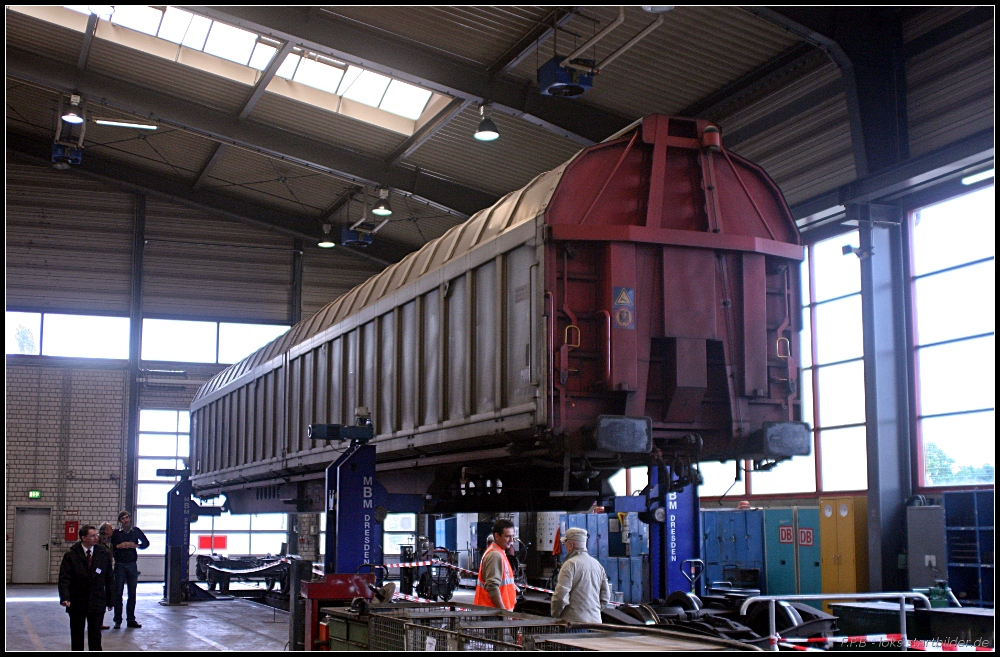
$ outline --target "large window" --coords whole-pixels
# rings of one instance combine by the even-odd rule
[[[168,494],[179,478],[157,476],[156,471],[160,469],[184,469],[184,460],[189,454],[190,413],[185,410],[141,409],[139,416],[139,430],[135,524],[143,530],[151,544],[144,554],[151,555],[165,554],[166,506]]]
[[[287,539],[287,513],[233,514],[224,511],[221,516],[203,516],[191,525],[191,535],[192,551],[198,554],[217,554],[225,556],[263,556],[280,554]],[[207,501],[199,501],[200,506],[223,506],[224,496]]]
[[[231,364],[239,361],[286,332],[289,327],[282,325],[268,325],[158,319],[143,319],[142,360]]]
[[[129,356],[130,320],[126,317],[75,315],[7,311],[5,319],[5,344],[6,354],[13,354],[114,359],[128,360]]]
[[[913,298],[918,452],[922,487],[995,483],[995,374],[994,351],[995,309],[995,187],[991,186],[920,210],[910,217],[911,281]]]

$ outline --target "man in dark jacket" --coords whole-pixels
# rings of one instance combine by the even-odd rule
[[[71,642],[72,650],[84,650],[84,625],[87,627],[88,645],[90,650],[101,650],[101,631],[105,610],[113,608],[114,580],[112,575],[111,556],[104,548],[98,545],[98,531],[93,525],[85,525],[79,530],[80,541],[72,546],[64,556],[61,564],[58,585],[60,601],[70,616]]]
[[[139,527],[132,526],[131,514],[127,511],[121,511],[118,516],[120,528],[112,534],[111,541],[113,548],[115,584],[116,595],[114,599],[114,628],[119,630],[122,620],[123,594],[126,582],[128,586],[127,619],[127,628],[141,628],[135,617],[137,577],[138,577],[136,549],[146,549],[150,543]]]

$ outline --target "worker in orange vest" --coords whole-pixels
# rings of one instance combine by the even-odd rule
[[[517,592],[514,582],[513,570],[507,558],[506,551],[513,545],[515,538],[514,525],[510,520],[500,519],[495,522],[492,529],[494,542],[483,553],[478,576],[474,604],[499,608],[511,611],[515,605]]]

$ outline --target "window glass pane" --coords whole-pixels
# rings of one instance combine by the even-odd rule
[[[197,15],[193,15],[191,22],[184,37],[182,44],[187,47],[197,50],[202,50],[213,20]]]
[[[138,461],[138,467],[137,478],[141,481],[150,481],[175,482],[179,479],[176,477],[158,477],[155,470],[162,469],[183,469],[183,461],[172,459],[148,459],[140,458]]]
[[[231,364],[239,361],[288,331],[289,326],[224,323],[219,323],[219,363]]]
[[[648,468],[643,466],[631,468],[631,494],[633,494],[637,491],[642,491],[648,484]]]
[[[916,215],[912,232],[913,254],[913,270],[918,275],[995,255],[995,187],[991,186],[920,210]]]
[[[384,523],[384,531],[390,532],[395,531],[415,531],[416,527],[416,514],[388,514]]]
[[[856,255],[850,254],[844,255],[841,248],[845,245],[859,246],[858,232],[856,231],[816,243],[813,247],[815,282],[815,303],[860,291],[860,260]]]
[[[190,457],[189,449],[190,450],[190,436],[178,436],[178,449],[177,456],[184,458]]]
[[[822,364],[863,357],[863,336],[861,298],[859,294],[849,297],[815,306],[817,364]]]
[[[624,496],[628,494],[625,487],[626,479],[626,471],[623,467],[608,479],[608,483],[614,492],[615,496]]]
[[[400,553],[400,545],[415,545],[414,535],[409,533],[385,533],[383,536],[383,552],[386,556],[391,555],[398,556]]]
[[[630,490],[626,490],[626,469],[621,469],[608,480],[614,491],[616,496],[627,496],[644,489],[648,483],[648,469],[644,466],[630,468]]]
[[[223,513],[222,515],[215,518],[215,530],[232,531],[246,531],[250,529],[250,518],[249,514],[241,514]]]
[[[178,412],[178,432],[183,433],[190,433],[190,411],[182,410]]]
[[[138,454],[141,456],[167,456],[172,457],[177,456],[177,435],[151,434],[146,434],[140,433],[138,444]]]
[[[145,550],[140,552],[143,556],[148,556],[165,555],[166,540],[164,532],[144,532],[151,545]]]
[[[865,422],[864,361],[859,361],[818,368],[819,404],[819,425],[824,428]]]
[[[343,95],[357,80],[364,71],[364,70],[356,66],[349,65],[341,81],[338,89],[336,93],[339,95]]]
[[[995,412],[984,412],[922,419],[920,423],[924,464],[924,485],[931,486],[948,485],[995,484]]]
[[[419,118],[431,96],[431,92],[397,80],[392,80],[389,84],[381,103],[379,107],[386,111],[414,120]]]
[[[843,429],[821,431],[820,436],[820,448],[822,487],[824,491],[867,490],[866,427],[852,427]]]
[[[370,71],[363,71],[357,78],[343,93],[343,97],[374,107],[378,107],[389,84],[392,79]]]
[[[287,514],[279,513],[267,513],[263,514],[251,514],[251,522],[250,526],[253,531],[264,531],[271,530],[282,531],[286,530],[286,524]]]
[[[136,526],[143,530],[144,533],[154,530],[165,530],[167,517],[166,512],[166,508],[137,508],[136,513]]]
[[[191,524],[191,540],[193,544],[197,544],[197,540],[194,535],[194,531],[206,533],[210,533],[213,528],[214,517],[210,516],[199,516],[198,520],[192,523]],[[203,506],[204,505],[199,502],[199,506]]]
[[[40,347],[41,313],[6,312],[5,321],[5,354],[16,354],[39,355]]]
[[[920,415],[932,415],[960,411],[994,408],[995,387],[994,336],[974,339],[922,348],[917,351],[920,404]]]
[[[258,41],[255,47],[249,62],[249,66],[262,71],[266,69],[277,50],[276,48]]]
[[[796,357],[801,367],[806,368],[812,366],[812,353],[811,355],[812,343],[811,327],[812,317],[811,312],[809,308],[803,308],[802,314],[803,320],[803,329],[800,333],[800,339],[799,343],[800,347],[799,352]]]
[[[216,363],[216,352],[217,326],[215,322],[206,322],[171,320],[143,319],[142,360]]]
[[[247,64],[257,42],[257,35],[248,31],[218,22],[213,22],[204,47],[204,52],[213,55],[241,64]]]
[[[736,466],[732,460],[724,463],[714,462],[702,462],[698,465],[705,482],[699,487],[698,494],[702,497],[741,496],[745,494],[745,477],[741,477],[740,481],[735,482]],[[744,461],[739,461],[741,469]]]
[[[302,58],[294,75],[294,81],[331,93],[335,93],[341,81],[343,70],[315,60]]]
[[[142,505],[160,505],[165,506],[167,502],[167,495],[174,484],[163,484],[141,483],[137,485],[137,504]]]
[[[289,53],[276,72],[276,76],[277,76],[287,79],[291,79],[295,73],[301,58],[299,55]]]
[[[227,536],[227,549],[224,553],[232,556],[241,555],[247,555],[251,554],[250,549],[250,535],[247,533],[229,533]]]
[[[178,412],[174,410],[162,410],[140,409],[139,425],[140,431],[149,432],[168,432],[173,433],[177,431],[177,426]]]
[[[762,494],[809,493],[816,492],[815,459],[816,454],[812,453],[808,456],[798,456],[777,464],[771,471],[755,471],[751,473],[751,490],[753,495]]]
[[[192,13],[173,7],[167,7],[162,19],[157,36],[177,44],[182,43],[190,25],[193,17]]]
[[[62,315],[45,313],[43,319],[43,327],[44,341],[42,355],[53,356],[123,359],[129,359],[130,322],[129,318],[74,315]]]
[[[803,371],[800,380],[800,397],[802,413],[802,421],[807,423],[812,427],[816,426],[815,419],[813,412],[813,392],[812,369]]]
[[[805,256],[800,266],[801,303],[803,307],[807,307],[810,303],[809,286],[809,257],[810,249],[805,247],[804,252]]]
[[[152,36],[157,34],[162,16],[162,12],[149,6],[115,5],[115,10],[111,16],[111,23],[139,31]]]
[[[993,332],[995,328],[995,263],[990,261],[916,279],[915,284],[915,300],[917,323],[917,344],[926,344],[979,334]]]
[[[286,533],[255,532],[250,534],[250,544],[251,554],[258,555],[278,555],[281,551],[282,545],[286,540]]]

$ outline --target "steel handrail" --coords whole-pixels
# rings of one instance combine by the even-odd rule
[[[750,604],[754,602],[768,602],[769,624],[769,646],[772,651],[778,651],[778,635],[776,629],[775,603],[779,601],[836,600],[871,600],[898,599],[900,606],[900,629],[902,650],[907,650],[906,607],[905,600],[909,598],[922,600],[928,610],[931,606],[929,599],[923,593],[907,592],[884,592],[875,593],[805,594],[773,596],[754,596],[744,601],[740,609],[740,615],[745,615]]]

